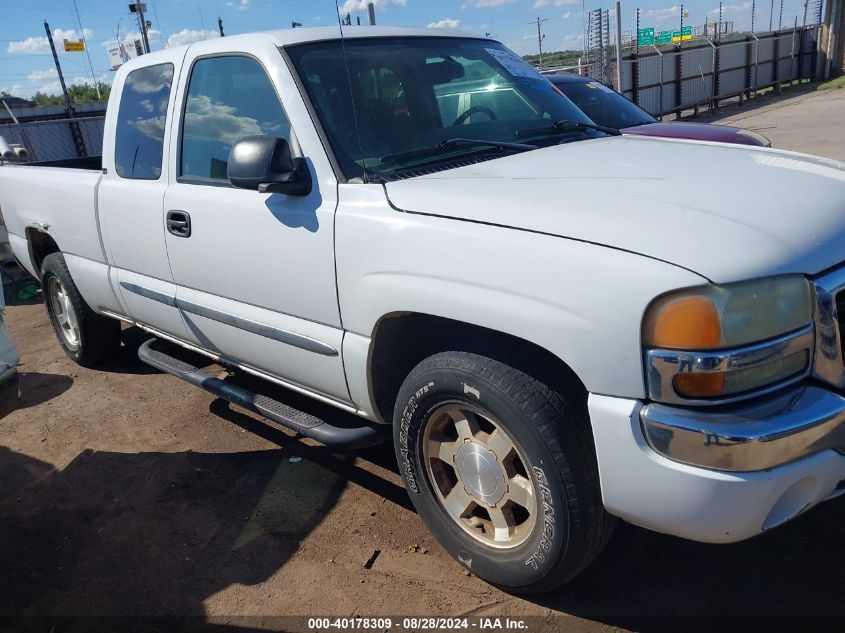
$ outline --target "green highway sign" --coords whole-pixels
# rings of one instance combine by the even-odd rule
[[[660,31],[657,36],[657,44],[666,44],[672,42],[672,31]]]
[[[672,32],[672,41],[674,42],[687,41],[692,39],[692,26],[684,26],[681,30],[677,30]]]
[[[648,28],[643,28],[638,30],[637,43],[638,46],[649,46],[654,44],[655,38],[655,30],[652,26]]]

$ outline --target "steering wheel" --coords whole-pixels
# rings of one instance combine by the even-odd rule
[[[497,117],[494,111],[487,107],[483,106],[473,106],[468,109],[458,116],[452,125],[455,126],[463,124],[468,118],[478,113],[483,113],[490,117],[491,120],[497,120]]]

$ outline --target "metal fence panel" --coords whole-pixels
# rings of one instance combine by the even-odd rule
[[[746,71],[744,67],[732,70],[724,71],[720,73],[720,87],[719,96],[730,96],[738,94],[747,88],[746,83]]]
[[[104,123],[105,116],[30,122],[16,124],[12,123],[0,125],[0,133],[9,143],[17,143],[28,149],[31,161],[49,161],[73,158],[78,156],[71,131],[70,125],[73,121],[79,126],[88,156],[102,155]]]
[[[653,114],[661,115],[700,105],[710,104],[716,99],[731,97],[746,91],[758,89],[801,77],[812,77],[818,27],[813,25],[801,29],[792,28],[752,35],[738,35],[719,42],[696,40],[687,44],[662,46],[659,53],[653,48],[641,49],[638,56],[629,55],[623,59],[623,93]],[[636,75],[636,91],[632,78]]]

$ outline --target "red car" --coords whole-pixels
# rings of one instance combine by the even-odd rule
[[[756,132],[727,126],[685,122],[661,122],[626,98],[600,82],[591,78],[574,75],[548,75],[548,79],[595,123],[600,125],[618,129],[624,134],[629,134],[671,138],[678,138],[768,147],[772,144],[766,137]]]

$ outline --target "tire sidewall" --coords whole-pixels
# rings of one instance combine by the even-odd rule
[[[461,563],[478,576],[494,584],[516,588],[537,583],[553,570],[564,555],[569,537],[569,516],[565,483],[546,444],[517,404],[495,386],[469,373],[452,368],[426,370],[403,387],[396,408],[395,442],[398,462],[413,503],[429,529],[442,545]],[[424,462],[421,441],[428,414],[445,401],[461,402],[489,413],[503,427],[525,460],[538,502],[537,519],[531,535],[521,544],[507,549],[483,545],[471,537],[447,514],[429,480],[428,471]]]
[[[44,303],[56,336],[62,348],[68,357],[78,363],[82,361],[85,345],[85,334],[82,326],[83,312],[77,298],[78,294],[72,280],[67,272],[52,255],[45,259],[42,271],[42,288]],[[56,317],[49,294],[50,278],[56,278],[66,292],[79,324],[79,343],[74,350],[68,346],[60,332],[60,326]],[[64,264],[63,257],[60,264]]]

